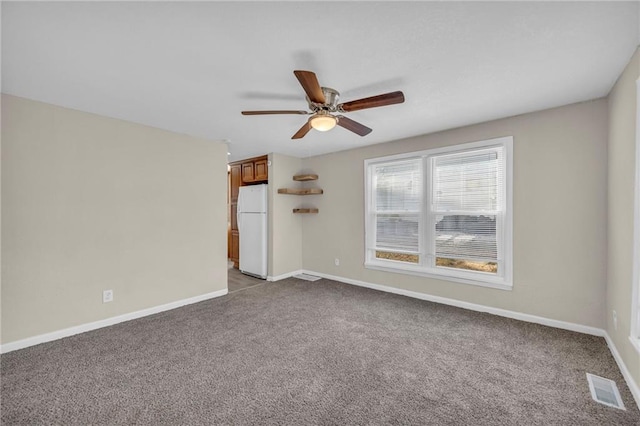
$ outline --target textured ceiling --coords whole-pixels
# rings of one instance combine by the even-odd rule
[[[527,2],[465,3],[423,2],[249,2],[33,3],[2,2],[2,92],[218,141],[230,141],[231,160],[273,152],[303,157],[402,138],[606,96],[638,45],[638,2],[553,3]],[[289,139],[306,120],[305,116],[241,116],[241,109],[307,109],[304,94],[292,72],[295,68],[315,71],[321,84],[341,91],[341,102],[397,90],[405,92],[405,104],[349,113],[349,117],[374,129],[370,135],[362,138],[339,127],[327,133],[312,131],[302,141]]]

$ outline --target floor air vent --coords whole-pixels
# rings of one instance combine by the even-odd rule
[[[321,279],[321,277],[319,277],[303,273],[301,274],[295,275],[294,278],[295,278],[307,281],[312,281],[310,282],[316,281]]]
[[[625,410],[621,397],[615,382],[609,379],[587,373],[587,378],[592,398],[599,403],[612,407]]]

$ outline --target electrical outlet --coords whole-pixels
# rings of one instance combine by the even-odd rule
[[[613,311],[613,320],[614,328],[616,331],[618,327],[617,320],[617,313],[614,309]]]
[[[335,266],[339,266],[340,264],[340,260],[337,258],[335,258],[334,261]]]
[[[104,291],[103,292],[103,303],[113,302],[113,290],[106,290]]]

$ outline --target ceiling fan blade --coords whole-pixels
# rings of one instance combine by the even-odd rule
[[[372,129],[365,126],[359,123],[344,116],[337,116],[338,120],[336,124],[359,135],[364,136],[372,132]]]
[[[310,112],[299,110],[266,110],[262,111],[242,111],[242,115],[265,115],[286,114],[293,114],[308,115],[309,113]]]
[[[299,70],[295,70],[294,74],[297,78],[305,91],[308,97],[312,102],[320,104],[324,104],[326,102],[324,94],[319,84],[316,76],[314,72],[309,71]]]
[[[341,111],[348,112],[390,105],[394,104],[403,103],[405,99],[403,93],[399,91],[379,95],[361,99],[348,102],[338,105],[338,109]]]
[[[299,139],[305,136],[312,128],[312,127],[309,121],[306,122],[292,137],[292,139]]]

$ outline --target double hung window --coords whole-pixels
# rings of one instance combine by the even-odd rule
[[[511,288],[511,161],[512,137],[486,141],[388,157],[366,160],[366,267],[420,275],[443,277],[451,280],[500,288]]]

